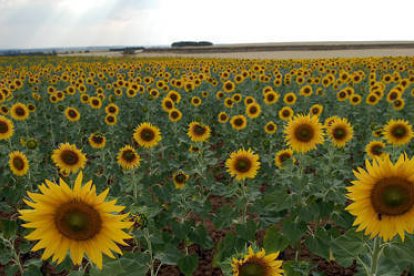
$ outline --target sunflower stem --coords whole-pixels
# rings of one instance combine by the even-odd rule
[[[377,271],[378,263],[380,256],[382,252],[383,247],[381,245],[381,241],[379,237],[377,237],[374,239],[374,243],[372,253],[371,272],[370,276],[375,276],[377,275]]]
[[[244,205],[242,208],[242,215],[241,220],[242,224],[245,224],[246,222],[247,209],[248,205],[248,200],[246,196],[245,183],[245,182],[243,179],[240,184],[241,186],[242,197]]]

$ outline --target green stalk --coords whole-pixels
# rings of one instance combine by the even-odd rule
[[[374,244],[372,252],[371,272],[370,274],[373,276],[376,276],[377,274],[378,262],[382,252],[382,248],[380,238],[378,237],[377,236],[374,240]]]

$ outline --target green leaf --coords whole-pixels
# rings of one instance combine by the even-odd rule
[[[335,239],[332,244],[332,248],[335,259],[339,264],[346,267],[351,265],[356,256],[360,255],[364,255],[367,253],[367,249],[364,245],[363,233],[356,233],[354,229],[351,229],[341,236]]]
[[[161,263],[169,265],[177,265],[178,261],[179,261],[183,254],[175,247],[172,245],[166,245],[166,247],[163,251],[156,254],[155,257],[156,259],[160,260]]]
[[[298,242],[306,231],[306,224],[303,222],[296,223],[288,220],[288,221],[285,222],[283,226],[283,232],[289,240],[290,242],[290,244],[294,244]]]
[[[236,230],[239,237],[246,241],[253,241],[255,240],[256,228],[257,228],[256,223],[252,220],[250,220],[246,222],[248,223],[242,224],[240,224],[236,225]]]
[[[183,275],[189,276],[193,275],[192,274],[196,269],[198,265],[198,257],[194,255],[186,255],[178,261],[178,266],[181,272],[185,274]]]
[[[283,263],[284,275],[287,276],[298,276],[309,275],[312,267],[312,265],[307,262],[302,261],[298,262],[292,261],[288,261]]]
[[[282,251],[289,245],[289,241],[284,234],[279,231],[276,227],[271,227],[267,229],[267,230],[264,237],[263,246],[267,254],[273,253],[278,251]]]
[[[325,229],[321,228],[319,228],[318,230],[317,228],[315,235],[309,237],[305,240],[305,244],[308,249],[313,253],[329,261],[330,257],[331,238],[328,234]]]
[[[200,225],[196,227],[189,233],[189,237],[191,241],[199,245],[204,249],[208,249],[212,248],[213,244],[211,237],[209,236],[207,231],[205,227],[202,225]]]
[[[12,237],[16,235],[17,229],[17,225],[16,221],[6,220],[0,220],[0,230],[5,238],[7,239]]]

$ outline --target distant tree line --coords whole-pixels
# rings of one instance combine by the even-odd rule
[[[30,51],[30,52],[18,50],[2,50],[4,51],[0,51],[0,55],[3,56],[56,56],[58,52],[54,51],[45,52],[41,51]]]
[[[179,41],[171,44],[171,47],[190,47],[207,46],[212,46],[213,44],[212,42],[206,41],[198,41],[200,42],[194,41]]]

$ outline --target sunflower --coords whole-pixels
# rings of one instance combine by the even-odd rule
[[[255,102],[256,102],[255,98],[252,96],[248,96],[244,98],[244,103],[246,106]],[[414,92],[414,89],[413,90]]]
[[[35,229],[25,238],[31,241],[39,241],[31,250],[36,251],[44,249],[42,260],[50,258],[59,264],[63,262],[69,249],[72,261],[76,265],[80,265],[85,253],[98,268],[102,270],[102,253],[111,258],[115,258],[112,251],[122,255],[122,252],[116,243],[127,246],[126,239],[133,238],[122,230],[131,227],[133,223],[125,221],[129,214],[117,214],[125,208],[116,204],[116,200],[105,201],[109,191],[109,188],[97,196],[96,189],[91,180],[82,186],[83,174],[79,172],[72,190],[61,178],[58,185],[47,180],[39,186],[41,193],[28,193],[30,200],[22,200],[33,209],[20,210],[20,219],[27,221],[22,227]]]
[[[312,95],[313,93],[313,91],[312,86],[308,85],[304,85],[306,86],[303,86],[300,90],[299,94],[305,97],[308,97]]]
[[[173,176],[173,182],[175,186],[176,189],[183,189],[185,184],[189,178],[189,175],[180,170],[180,171],[174,173]]]
[[[270,121],[264,126],[264,131],[268,134],[274,134],[277,130],[277,126],[274,122]]]
[[[320,116],[323,111],[323,105],[319,104],[315,104],[311,106],[310,110],[310,114],[314,115],[315,116]]]
[[[222,123],[226,123],[229,119],[229,117],[226,112],[220,112],[218,115],[218,122],[224,124]]]
[[[111,126],[113,126],[117,124],[117,118],[116,116],[111,114],[107,114],[105,117],[104,121],[106,125]]]
[[[0,116],[0,140],[5,140],[9,139],[13,136],[14,132],[14,126],[13,122],[6,117],[1,115]]]
[[[137,126],[135,130],[133,135],[133,139],[141,146],[146,148],[150,148],[155,146],[160,142],[162,138],[161,133],[159,128],[147,122],[144,122]]]
[[[67,107],[64,113],[66,118],[71,122],[75,122],[80,120],[80,114],[78,110],[76,108],[72,107]]]
[[[119,114],[119,110],[120,111],[118,106],[115,103],[111,103],[109,104],[105,107],[105,111],[107,114],[111,114],[117,116]]]
[[[290,149],[285,149],[277,152],[276,153],[274,158],[274,162],[275,164],[278,168],[282,168],[286,161],[290,159],[293,163],[295,160],[295,159],[293,156],[293,151]]]
[[[274,104],[279,100],[280,96],[277,92],[271,91],[267,93],[263,96],[264,98],[264,102],[266,105],[270,105]]]
[[[170,110],[168,114],[169,114],[169,120],[172,122],[177,122],[181,120],[182,119],[182,115],[181,111],[175,108],[171,109],[173,110]]]
[[[235,83],[229,80],[228,80],[223,83],[222,91],[223,90],[225,92],[230,93],[234,91],[235,89]]]
[[[92,148],[96,149],[100,149],[104,148],[106,144],[106,139],[104,135],[100,133],[93,133],[89,136],[88,141],[89,143]]]
[[[202,102],[201,98],[200,98],[197,96],[193,96],[191,99],[191,104],[196,107],[200,106]]]
[[[230,98],[234,101],[233,102],[237,103],[241,102],[242,98],[242,95],[240,93],[236,93]]]
[[[293,109],[291,107],[287,106],[286,106],[282,108],[281,108],[278,113],[280,119],[284,121],[288,121],[293,117],[294,113]]]
[[[352,94],[354,95],[350,96],[349,100],[351,104],[351,105],[356,106],[354,105],[359,105],[362,101],[362,96],[358,94]]]
[[[141,159],[139,154],[130,145],[126,145],[119,150],[117,157],[117,161],[120,166],[125,170],[129,170],[134,169],[140,166],[140,163]]]
[[[290,92],[288,93],[284,96],[283,100],[285,104],[292,105],[296,103],[297,97],[295,93],[294,92]]]
[[[395,120],[391,119],[384,127],[383,130],[383,134],[388,143],[390,144],[399,146],[404,145],[410,142],[414,135],[413,130],[412,132],[412,127],[408,121],[401,119]]]
[[[242,149],[231,153],[230,157],[226,161],[227,172],[228,171],[230,175],[236,178],[236,180],[243,180],[247,178],[254,179],[260,167],[259,156],[258,154],[254,154],[251,149],[246,150]]]
[[[261,109],[260,105],[257,103],[253,103],[247,106],[246,107],[246,113],[249,118],[254,119],[260,116],[262,110]]]
[[[403,109],[404,109],[405,103],[406,102],[402,99],[398,99],[396,100],[392,103],[393,107],[394,110],[399,111]]]
[[[10,114],[12,118],[18,121],[23,121],[28,119],[29,115],[29,110],[27,106],[25,104],[21,103],[17,103],[13,105],[12,106],[10,110]]]
[[[175,108],[173,100],[171,98],[167,97],[165,97],[162,101],[161,105],[163,110],[167,112],[168,112]]]
[[[178,91],[171,90],[167,95],[167,97],[168,97],[175,103],[179,103],[181,99],[181,97],[180,93],[176,92]]]
[[[89,102],[88,102],[91,108],[92,107],[94,109],[100,109],[102,106],[102,100],[100,98],[96,96],[93,96],[89,98]]]
[[[25,154],[19,151],[14,151],[9,154],[9,165],[10,169],[14,175],[19,176],[23,176],[27,174],[29,170],[29,163],[27,158]]]
[[[380,97],[375,94],[371,93],[367,96],[366,101],[366,103],[370,105],[375,105],[380,101]]]
[[[373,159],[377,157],[381,157],[385,154],[384,149],[385,149],[385,145],[383,142],[379,141],[371,141],[370,144],[369,142],[365,148],[365,153],[366,151],[367,155]]]
[[[338,118],[340,119],[335,119],[331,125],[327,128],[327,132],[335,147],[341,148],[345,146],[347,142],[351,140],[353,136],[353,129],[350,123],[344,118]]]
[[[191,122],[189,125],[187,134],[193,142],[203,142],[208,140],[211,134],[211,130],[209,126],[196,122]]]
[[[52,154],[52,160],[55,164],[60,170],[69,172],[74,173],[81,169],[85,167],[87,159],[85,155],[75,146],[77,145],[72,145],[68,143],[61,143],[58,149],[55,149]]]
[[[247,124],[247,120],[245,116],[243,115],[236,115],[231,118],[230,123],[233,129],[237,130],[241,130],[245,128],[246,128]]]
[[[264,249],[262,249],[255,254],[251,246],[248,248],[249,254],[245,255],[244,258],[240,259],[232,258],[232,264],[233,276],[281,276],[284,272],[282,268],[282,261],[276,259],[278,258],[279,252],[274,253],[267,255]]]
[[[390,159],[389,155],[384,155],[384,157],[375,159],[371,163],[366,159],[366,169],[359,167],[354,173],[356,180],[352,181],[353,185],[347,188],[348,192],[347,197],[353,202],[346,209],[356,217],[353,225],[358,225],[357,231],[365,230],[365,234],[374,237],[378,235],[386,241],[393,239],[398,234],[403,241],[405,232],[413,233],[414,217],[414,159],[410,159],[402,154],[394,165]]]
[[[291,120],[290,120],[284,131],[285,135],[285,139],[288,145],[296,152],[305,153],[311,150],[315,149],[318,144],[322,144],[324,142],[323,133],[323,127],[319,122],[317,117],[308,115],[306,116],[302,115],[298,115]]]

